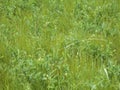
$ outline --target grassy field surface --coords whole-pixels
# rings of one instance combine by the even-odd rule
[[[120,0],[0,0],[0,90],[120,90]]]

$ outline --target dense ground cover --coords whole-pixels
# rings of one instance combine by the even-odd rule
[[[120,0],[0,0],[0,90],[120,90],[120,5]]]

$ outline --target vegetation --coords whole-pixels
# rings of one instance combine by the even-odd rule
[[[120,90],[120,0],[0,0],[0,90]]]

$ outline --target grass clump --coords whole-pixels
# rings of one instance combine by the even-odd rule
[[[119,58],[120,50],[120,14],[119,0],[99,0],[101,1],[95,0],[92,1],[88,0],[28,0],[5,0],[0,2],[0,90],[120,90],[120,60]]]

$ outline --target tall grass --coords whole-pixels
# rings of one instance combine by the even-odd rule
[[[120,1],[118,0],[71,0],[10,0],[2,0],[0,3],[0,90],[119,90],[120,88],[120,46],[120,5],[119,7]]]

